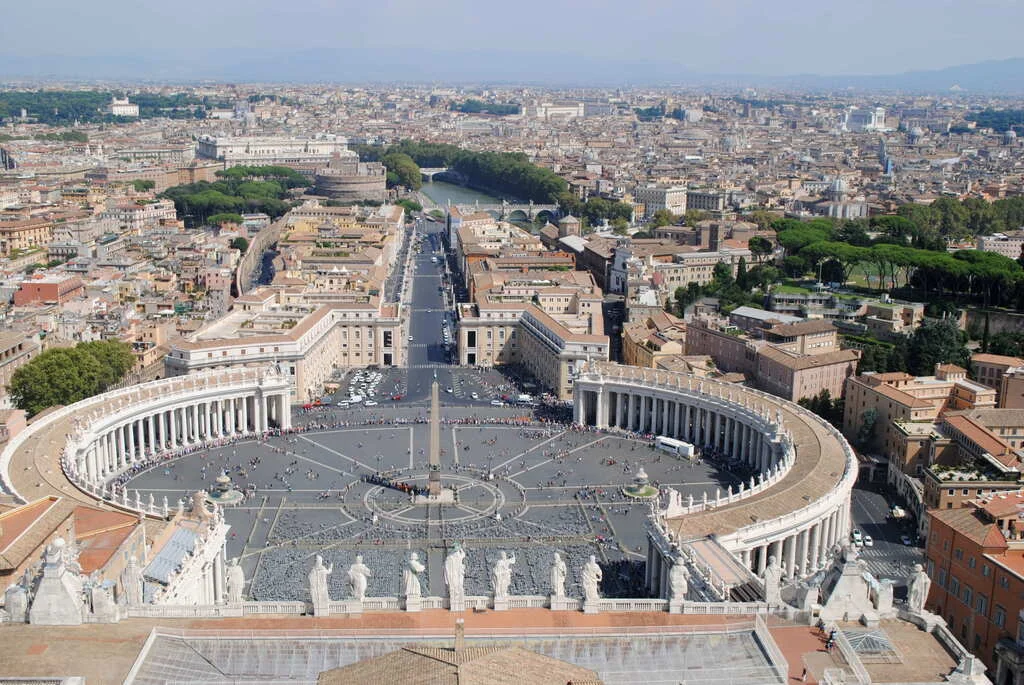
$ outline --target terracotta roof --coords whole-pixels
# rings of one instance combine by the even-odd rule
[[[118,511],[102,510],[87,506],[79,506],[74,509],[76,542],[80,545],[79,562],[84,573],[88,574],[105,566],[125,541],[135,531],[139,517]]]
[[[996,524],[987,522],[980,510],[970,507],[962,507],[953,509],[938,509],[928,511],[934,520],[942,523],[973,542],[982,547],[1006,548],[1006,541]]]
[[[71,503],[58,496],[47,496],[0,514],[0,570],[14,570],[51,535],[71,513]]]
[[[778,324],[767,329],[766,332],[781,336],[792,337],[803,335],[836,331],[834,324],[830,321],[822,319],[817,319],[788,324]]]
[[[992,354],[984,353],[978,353],[971,356],[971,363],[975,362],[984,364],[1003,365],[1010,367],[1024,366],[1024,360],[1016,357]]]
[[[1017,463],[1017,458],[1012,454],[1010,445],[990,431],[984,426],[970,417],[963,415],[952,415],[945,417],[945,423],[956,429],[986,452],[992,455],[1005,465],[1011,466]]]

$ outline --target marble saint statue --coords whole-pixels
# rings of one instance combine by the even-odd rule
[[[550,571],[551,593],[554,597],[565,598],[565,583],[567,575],[567,567],[559,552],[555,551],[553,561]]]
[[[923,612],[930,588],[931,581],[921,564],[914,564],[912,572],[907,578],[908,595],[907,604],[907,608],[909,612],[918,614]]]
[[[226,584],[227,602],[230,604],[240,604],[243,600],[243,589],[245,581],[244,572],[238,562],[238,558],[232,558],[228,563],[226,574]]]
[[[426,567],[419,559],[417,552],[412,552],[406,567],[403,571],[403,593],[406,598],[419,598],[421,594],[420,574],[424,572]]]
[[[465,558],[466,554],[460,543],[456,542],[444,562],[444,578],[450,599],[461,599],[464,595]]]
[[[325,566],[321,555],[316,555],[315,563],[309,573],[308,579],[311,599],[314,606],[328,606],[330,601],[328,587],[328,576],[333,573],[333,563],[328,566]]]
[[[505,551],[501,551],[499,559],[495,563],[492,569],[492,583],[495,599],[502,599],[507,598],[512,578],[512,567],[516,562],[515,555],[509,557]]]
[[[596,555],[591,555],[588,561],[583,568],[581,574],[581,584],[586,602],[592,602],[600,600],[599,585],[603,577],[603,573],[596,560]]]
[[[372,574],[371,570],[364,564],[362,555],[357,555],[355,561],[349,568],[347,574],[350,589],[352,597],[361,602],[364,600],[369,578]]]
[[[768,604],[773,605],[778,605],[782,603],[781,594],[781,587],[783,571],[777,559],[773,554],[768,557],[766,568],[763,571],[761,576],[764,583],[765,599]]]

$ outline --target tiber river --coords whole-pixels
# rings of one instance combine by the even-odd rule
[[[483,204],[495,204],[501,202],[498,198],[458,185],[441,181],[434,181],[422,184],[420,192],[428,197],[442,208],[446,206],[449,199],[455,204],[472,204],[477,201]]]

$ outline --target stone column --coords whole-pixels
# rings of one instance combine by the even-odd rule
[[[757,568],[755,569],[756,573],[760,573],[767,567],[768,549],[768,544],[764,544],[758,548],[758,555]]]
[[[170,449],[175,449],[178,444],[177,438],[176,413],[176,409],[172,409],[168,411],[169,432],[169,439]]]
[[[797,562],[798,575],[802,576],[807,575],[809,571],[808,556],[810,529],[803,529],[798,536],[799,541],[798,550],[798,557]]]
[[[248,397],[244,397],[240,399],[241,419],[241,432],[245,433],[249,431],[248,410]]]
[[[599,389],[593,392],[594,397],[595,417],[594,426],[600,428],[605,426],[606,417],[604,415],[605,408],[604,403],[604,395],[603,390]]]
[[[223,550],[214,557],[213,575],[214,595],[214,604],[222,604],[224,600],[224,579]]]
[[[128,424],[128,460],[130,464],[136,461],[136,444],[135,435],[138,424],[135,420]]]
[[[822,567],[821,557],[821,547],[820,543],[821,523],[819,522],[812,526],[810,530],[810,572],[813,573]]]
[[[797,537],[796,535],[791,535],[785,539],[786,557],[786,564],[787,572],[790,577],[794,577],[796,573],[796,559]]]
[[[691,420],[692,408],[690,404],[686,402],[685,407],[685,414],[682,440],[689,442],[694,442],[694,437],[691,430]]]
[[[751,570],[751,555],[750,550],[742,550],[740,554],[741,558],[741,562],[747,570]]]
[[[672,411],[672,403],[667,399],[663,399],[663,416],[662,435],[671,437],[673,434],[671,425]]]

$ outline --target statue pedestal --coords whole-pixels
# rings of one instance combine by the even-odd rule
[[[553,611],[558,611],[575,610],[577,607],[575,601],[563,596],[550,595],[550,609]]]
[[[495,597],[493,601],[493,609],[496,611],[504,611],[509,609],[509,598],[505,597],[501,598]]]
[[[405,601],[405,610],[408,612],[420,612],[422,607],[422,597],[407,597]]]
[[[362,614],[363,610],[363,602],[357,599],[350,599],[341,601],[341,611],[345,614],[358,616]]]
[[[590,601],[584,600],[583,605],[583,613],[588,614],[595,614],[599,613],[598,601]]]
[[[684,613],[684,602],[681,600],[670,600],[668,606],[668,610],[670,614],[680,614]]]
[[[312,605],[312,615],[315,617],[325,617],[330,615],[331,613],[329,604],[319,604],[314,602]]]
[[[464,612],[466,608],[465,598],[461,596],[459,597],[449,597],[449,610],[453,612]]]

